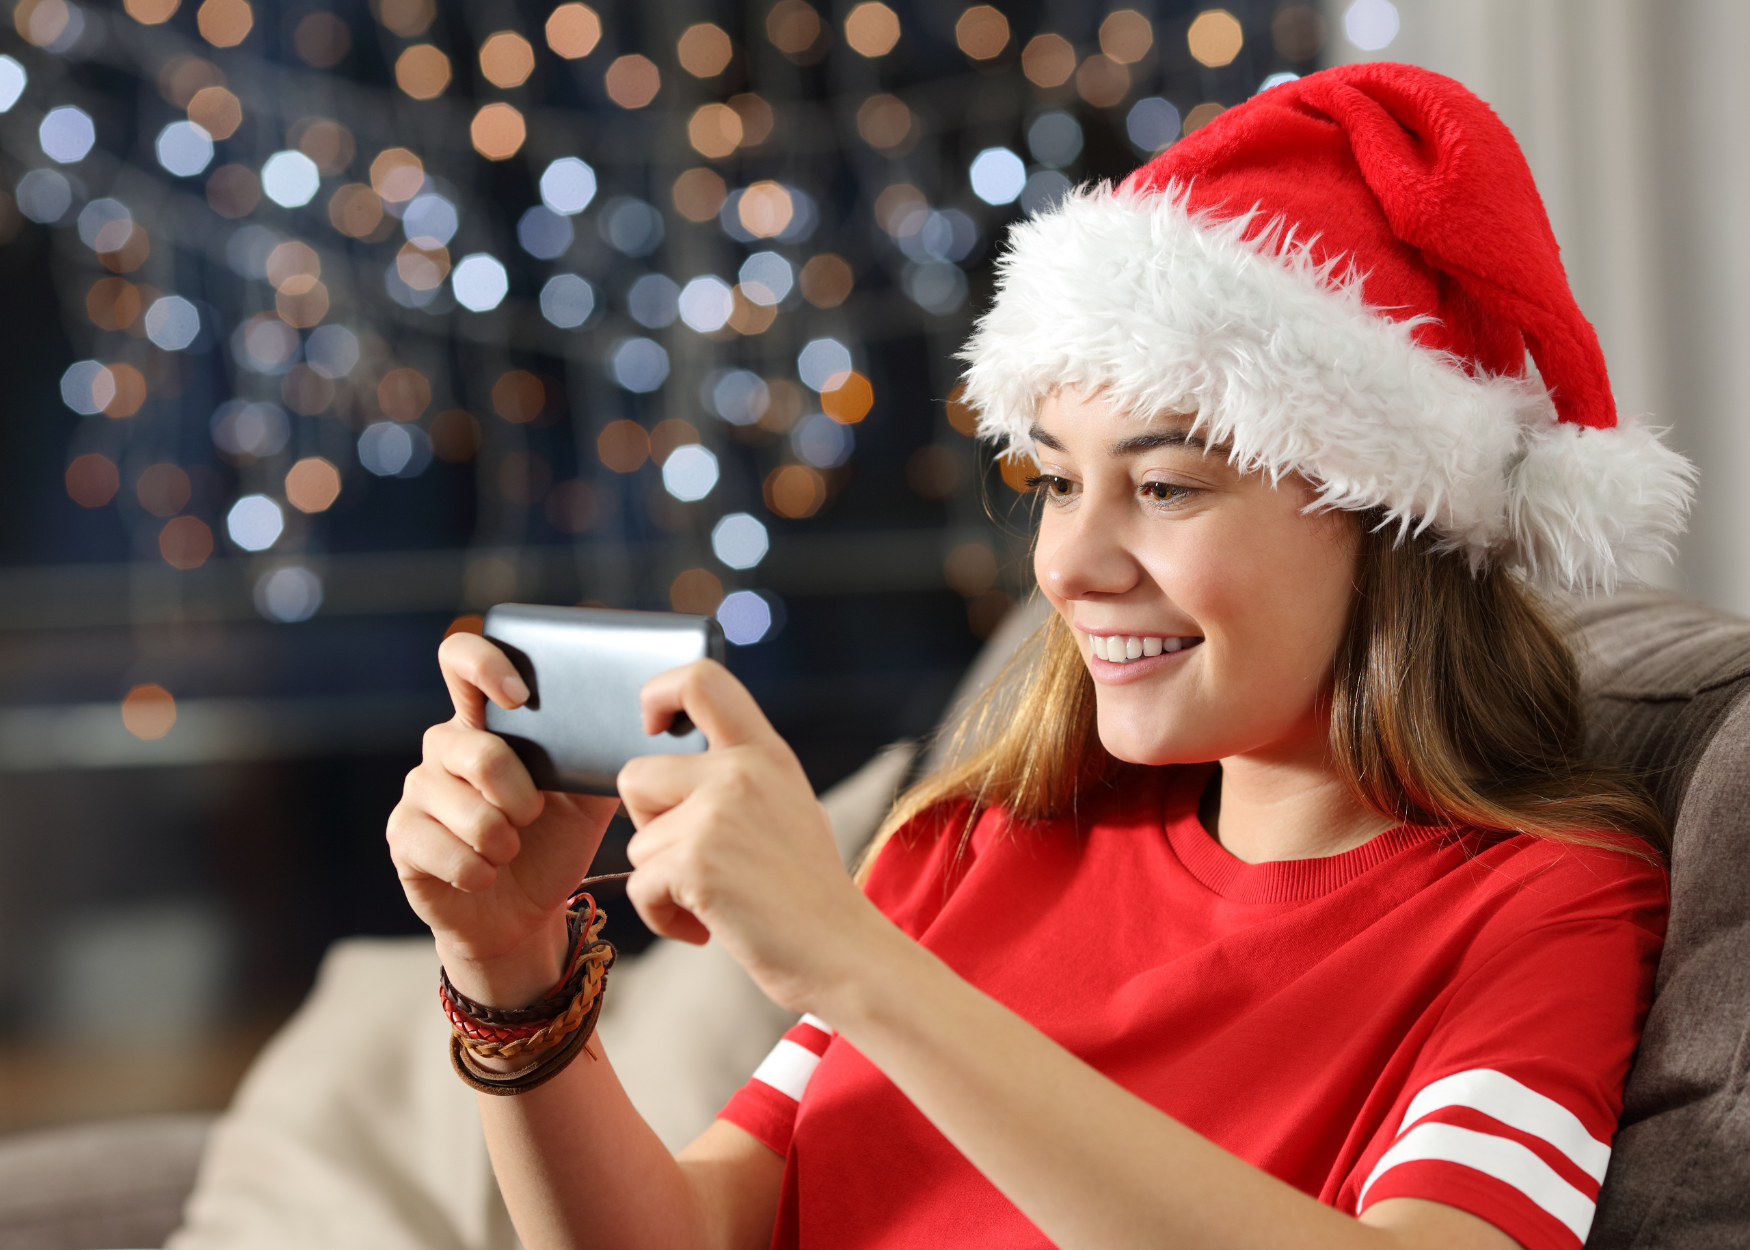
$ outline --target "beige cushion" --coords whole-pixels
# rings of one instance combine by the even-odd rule
[[[181,1228],[167,1244],[175,1250],[499,1250],[517,1245],[492,1174],[473,1094],[450,1071],[447,1028],[436,1002],[437,959],[428,939],[356,939],[336,944],[325,960],[310,998],[258,1059],[214,1132]],[[771,1005],[720,947],[661,942],[615,969],[599,1026],[601,1039],[634,1103],[671,1149],[696,1137],[794,1019]],[[903,744],[890,748],[824,797],[841,852],[849,859],[866,843],[911,764],[915,749]]]

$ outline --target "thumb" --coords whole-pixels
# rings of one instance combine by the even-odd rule
[[[716,661],[705,659],[665,672],[647,682],[640,694],[645,733],[653,735],[667,730],[677,713],[683,712],[703,732],[711,748],[718,749],[781,740],[745,686]]]
[[[480,635],[458,632],[444,639],[439,649],[440,667],[459,722],[472,729],[485,729],[485,703],[488,698],[502,708],[511,709],[522,705],[529,697],[529,688],[503,651]]]

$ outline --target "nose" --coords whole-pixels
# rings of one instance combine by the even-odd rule
[[[1143,571],[1124,541],[1122,518],[1095,506],[1084,506],[1067,513],[1044,518],[1035,552],[1035,573],[1040,586],[1058,599],[1077,600],[1124,594],[1136,586]]]

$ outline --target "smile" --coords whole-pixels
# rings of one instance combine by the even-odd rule
[[[1204,640],[1198,636],[1157,637],[1089,634],[1090,645],[1095,657],[1113,663],[1122,664],[1145,658],[1174,653],[1195,646]]]

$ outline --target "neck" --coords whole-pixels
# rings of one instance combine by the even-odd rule
[[[1292,750],[1225,757],[1202,812],[1206,827],[1230,853],[1244,862],[1253,863],[1325,857],[1353,849],[1395,825],[1359,803],[1330,766],[1322,733],[1314,741]]]

